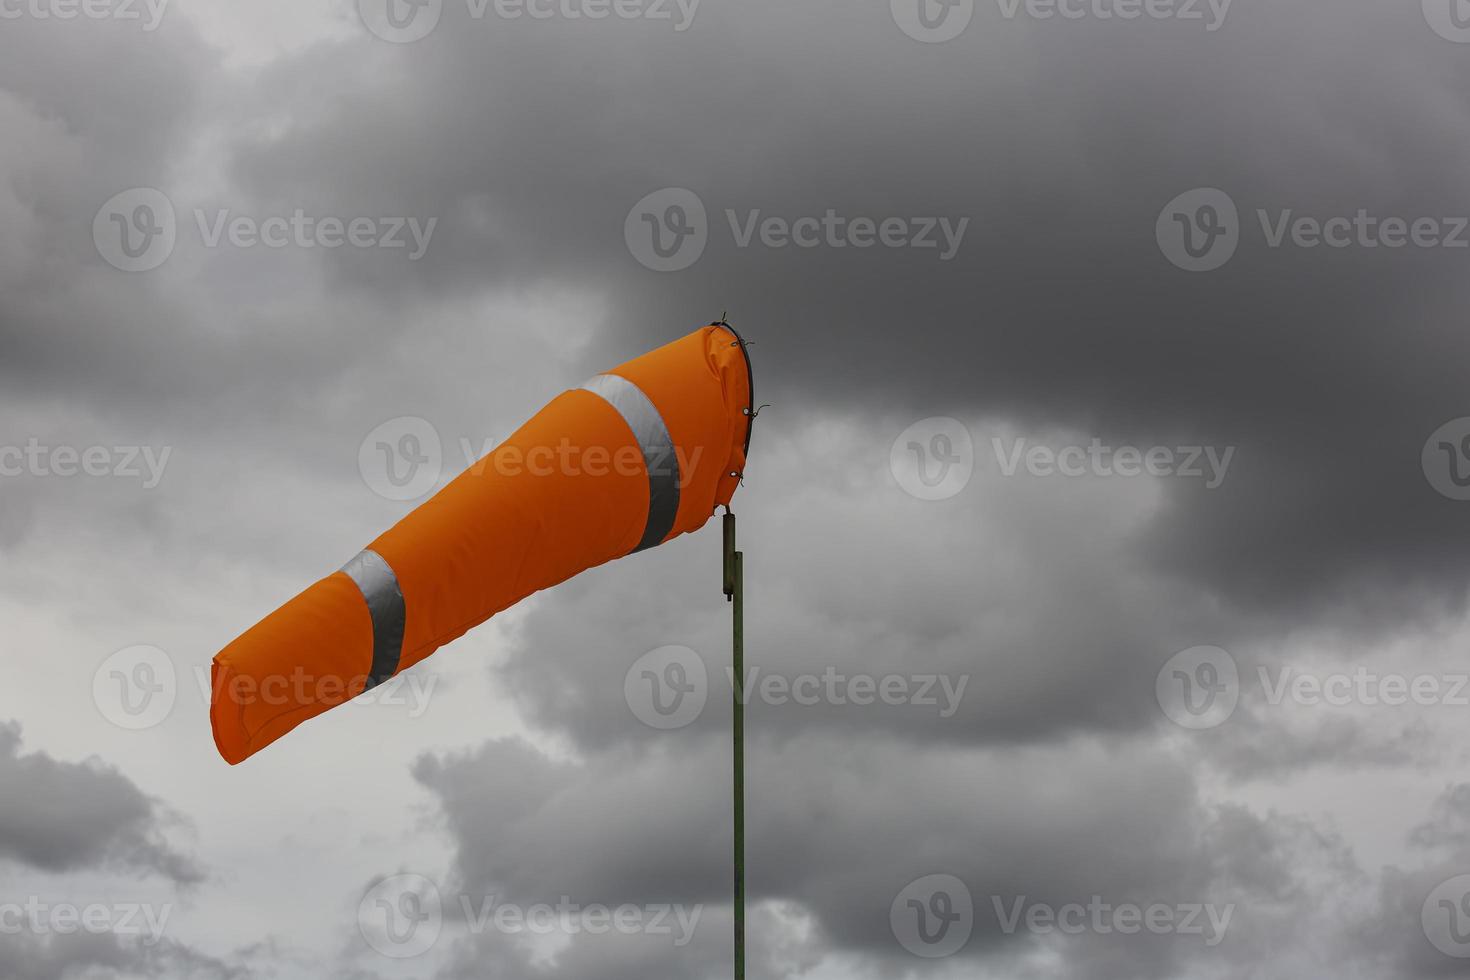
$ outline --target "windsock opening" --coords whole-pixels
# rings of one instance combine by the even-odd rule
[[[632,360],[561,394],[498,446],[398,522],[340,569],[310,586],[224,648],[214,659],[211,722],[216,744],[225,761],[237,765],[302,723],[384,682],[514,603],[595,566],[652,547],[703,526],[718,506],[728,506],[743,476],[755,412],[752,369],[745,340],[723,320]]]

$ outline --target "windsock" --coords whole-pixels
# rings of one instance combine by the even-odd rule
[[[709,325],[561,394],[501,444],[398,522],[340,569],[310,586],[224,648],[214,659],[211,719],[215,742],[225,761],[236,765],[306,721],[395,676],[503,609],[586,570],[701,528],[721,504],[727,507],[743,473],[754,413],[752,376],[745,343],[727,323]]]

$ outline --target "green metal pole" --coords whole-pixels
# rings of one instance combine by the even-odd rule
[[[745,980],[745,876],[744,707],[743,594],[743,554],[735,549],[735,516],[728,509],[724,517],[724,593],[733,605],[733,695],[732,708],[733,750],[733,810],[734,818],[733,841],[734,898],[734,980]]]

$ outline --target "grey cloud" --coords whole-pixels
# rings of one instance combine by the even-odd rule
[[[1227,30],[1209,35],[1172,25],[992,25],[931,52],[901,36],[882,12],[827,3],[796,16],[784,7],[707,8],[697,27],[677,37],[611,23],[594,32],[539,30],[529,23],[465,22],[450,4],[443,29],[416,45],[316,48],[335,83],[306,96],[301,62],[266,71],[266,90],[293,95],[292,124],[269,139],[238,139],[234,175],[249,194],[324,200],[347,210],[373,204],[447,216],[443,250],[417,266],[380,269],[371,257],[343,255],[332,261],[356,286],[445,292],[491,282],[578,277],[605,292],[618,325],[601,347],[636,346],[727,305],[761,345],[764,391],[792,416],[820,404],[877,404],[921,413],[937,403],[1082,426],[1112,441],[1179,437],[1239,447],[1239,474],[1218,493],[1171,488],[1172,512],[1148,537],[1162,567],[1223,589],[1243,603],[1273,607],[1300,597],[1331,606],[1341,590],[1372,588],[1396,611],[1415,611],[1423,593],[1457,595],[1465,570],[1451,547],[1464,512],[1432,496],[1415,464],[1419,444],[1439,422],[1464,412],[1454,365],[1465,354],[1450,313],[1464,296],[1454,255],[1272,251],[1256,240],[1221,274],[1189,277],[1165,263],[1153,239],[1154,217],[1172,196],[1196,185],[1226,187],[1254,223],[1254,208],[1440,214],[1460,201],[1461,109],[1440,94],[1462,61],[1409,11],[1367,6],[1236,12]],[[736,249],[723,225],[725,207],[789,216],[830,207],[845,215],[938,214],[972,217],[975,227],[960,259],[946,265],[921,252]],[[622,217],[644,192],[684,184],[703,196],[715,226],[705,258],[679,275],[651,275],[632,262],[621,242]],[[1314,45],[1327,39],[1374,54],[1344,59]],[[517,84],[550,59],[562,66],[541,85]],[[841,58],[804,50],[814,37],[840,44]],[[1046,72],[1025,70],[1044,52]]]
[[[1156,672],[1171,654],[1204,642],[1244,639],[1275,628],[1269,620],[1225,617],[1194,587],[1158,578],[1130,554],[1153,509],[1144,487],[1098,486],[1094,495],[1047,479],[1004,479],[992,468],[978,472],[962,496],[938,504],[913,500],[888,478],[888,443],[904,423],[860,417],[757,433],[770,440],[766,465],[736,500],[748,574],[747,668],[790,684],[801,678],[901,678],[914,703],[856,705],[840,686],[833,704],[823,690],[814,706],[753,693],[750,724],[763,730],[901,734],[926,741],[1002,744],[1056,738],[1080,731],[1127,732],[1153,728],[1163,719],[1154,693]],[[543,597],[517,622],[514,648],[493,676],[518,694],[527,717],[592,749],[611,740],[643,741],[649,733],[624,700],[624,677],[643,653],[673,643],[697,651],[708,673],[708,699],[694,729],[713,733],[729,726],[729,611],[720,592],[718,527],[700,533],[586,574]],[[889,434],[877,450],[867,440],[871,429]]]
[[[244,968],[216,959],[184,945],[167,941],[152,945],[122,939],[115,935],[80,932],[72,935],[55,935],[46,937],[6,935],[0,942],[0,962],[11,980],[70,980],[83,976],[100,980],[132,980],[138,976],[160,980],[253,980],[257,975]]]
[[[1465,848],[1463,832],[1467,817],[1467,788],[1463,783],[1448,786],[1432,806],[1428,821],[1415,828],[1409,835],[1420,859],[1417,864],[1385,867],[1370,902],[1360,907],[1352,921],[1350,945],[1365,961],[1377,963],[1382,971],[1396,976],[1422,978],[1467,975],[1466,960],[1435,946],[1425,931],[1434,916],[1463,915],[1463,907],[1445,910],[1432,900],[1436,889],[1460,875],[1470,874],[1470,849]]]
[[[94,24],[7,23],[0,35],[0,402],[18,437],[171,444],[170,480],[144,499],[116,485],[0,484],[0,542],[11,596],[34,600],[53,582],[75,582],[97,627],[142,582],[132,553],[233,586],[331,569],[405,508],[372,499],[353,470],[359,439],[387,417],[421,414],[454,440],[500,437],[561,388],[728,310],[754,347],[763,414],[740,509],[750,563],[750,662],[765,669],[970,674],[965,703],[952,720],[904,710],[751,708],[756,975],[801,974],[837,955],[853,975],[915,969],[888,938],[887,902],[913,876],[949,868],[977,890],[1084,901],[1089,892],[1241,902],[1230,941],[1209,956],[1188,944],[1091,936],[1053,946],[983,931],[948,972],[1023,975],[1044,955],[1063,977],[1453,975],[1418,932],[1419,902],[1465,859],[1458,789],[1414,833],[1427,865],[1366,876],[1330,828],[1205,800],[1204,787],[1332,769],[1371,779],[1449,764],[1421,728],[1344,720],[1296,729],[1250,714],[1170,755],[1152,677],[1169,653],[1203,642],[1245,647],[1330,625],[1384,643],[1463,609],[1467,509],[1434,494],[1419,468],[1422,441],[1443,420],[1465,414],[1464,264],[1458,252],[1269,249],[1254,212],[1444,214],[1464,209],[1465,49],[1434,38],[1412,4],[1239,5],[1216,35],[1161,24],[1004,22],[982,2],[969,33],[942,46],[917,45],[896,30],[885,4],[708,3],[683,35],[651,25],[465,22],[453,2],[442,29],[418,45],[386,45],[357,30],[243,69],[224,65],[181,16],[146,38]],[[516,644],[490,675],[570,761],[504,740],[461,754],[432,749],[413,771],[443,815],[460,885],[519,896],[708,901],[707,936],[683,951],[634,942],[574,943],[554,970],[492,936],[453,949],[447,976],[723,976],[728,919],[723,698],[687,731],[661,736],[641,726],[622,701],[623,672],[646,649],[684,642],[718,673],[728,644],[712,531],[570,582],[509,620]],[[888,444],[910,420],[939,414],[1108,441],[1237,447],[1223,487],[976,480],[960,500],[920,504],[886,484]],[[0,730],[0,855],[44,872],[116,866],[189,884],[201,873],[167,838],[162,806],[117,771],[23,751],[11,729]],[[439,218],[422,261],[361,251],[246,253],[184,243],[157,273],[129,276],[103,264],[88,236],[94,211],[115,190],[146,183],[168,191],[188,229],[191,209]],[[936,215],[972,221],[952,263],[920,250],[737,248],[724,211],[793,217],[832,209],[846,216]],[[1247,241],[1224,270],[1193,276],[1169,266],[1153,238],[1155,216],[1172,196],[1199,185],[1225,188],[1241,208]],[[698,192],[713,222],[707,253],[684,273],[645,271],[623,245],[623,218],[643,194],[675,184]],[[164,965],[101,943],[14,948],[23,980]],[[220,642],[266,610],[232,606]],[[98,537],[56,535],[84,520]]]
[[[155,97],[155,73],[201,81],[223,118],[222,203],[246,212],[297,207],[337,215],[398,212],[442,219],[435,248],[418,264],[347,250],[310,257],[336,293],[302,298],[311,308],[245,317],[224,308],[299,281],[300,269],[267,256],[209,255],[202,274],[212,289],[185,307],[99,268],[84,244],[55,267],[107,273],[85,294],[19,303],[11,333],[25,360],[54,374],[76,361],[164,386],[184,404],[246,404],[251,383],[227,382],[228,364],[253,364],[287,388],[314,387],[341,370],[336,354],[383,350],[367,337],[466,338],[422,323],[441,304],[508,284],[585,289],[605,303],[607,326],[584,356],[590,370],[729,307],[759,343],[763,390],[790,419],[820,407],[862,404],[925,414],[960,406],[1032,422],[1072,424],[1110,440],[1179,439],[1238,447],[1233,477],[1216,492],[1170,487],[1170,509],[1141,542],[1164,571],[1223,590],[1240,603],[1280,610],[1297,598],[1338,614],[1342,595],[1370,592],[1390,615],[1416,615],[1426,599],[1457,603],[1466,575],[1454,541],[1465,512],[1429,490],[1415,461],[1423,438],[1443,420],[1464,413],[1455,366],[1465,353],[1450,312],[1463,297],[1454,255],[1272,251],[1256,241],[1220,274],[1189,277],[1167,265],[1152,238],[1153,218],[1175,193],[1201,184],[1228,188],[1253,222],[1253,207],[1439,214],[1459,201],[1457,106],[1441,94],[1461,60],[1409,11],[1237,10],[1228,29],[1209,36],[1175,24],[1079,25],[1064,36],[1038,24],[996,23],[932,52],[902,36],[883,13],[827,3],[795,18],[785,7],[711,8],[683,35],[610,22],[585,32],[527,23],[462,22],[453,3],[444,27],[417,45],[384,45],[364,36],[320,43],[251,75],[253,99],[204,65],[185,29],[122,48],[112,88],[176,128],[198,107]],[[703,260],[684,274],[655,276],[635,264],[621,242],[622,217],[642,193],[675,183],[692,185],[721,223],[725,207],[791,216],[817,206],[848,214],[947,214],[974,219],[968,247],[953,264],[916,251],[736,249],[721,230]],[[113,148],[124,139],[58,94],[42,110],[66,113]],[[206,342],[198,326],[240,319],[274,337]],[[387,308],[369,319],[331,314],[353,294],[377,295]],[[1378,52],[1359,60],[1315,55],[1314,38]],[[841,59],[804,54],[803,36],[841,40]],[[1362,93],[1362,99],[1279,100],[1279,90]],[[71,218],[78,233],[96,205],[84,194]],[[1057,56],[1043,74],[1022,71],[1042,51]],[[170,169],[157,154],[145,169],[165,183]],[[169,148],[171,137],[148,132],[138,145]],[[92,322],[120,326],[79,344]],[[732,140],[702,134],[713,117]],[[758,52],[765,70],[751,72],[744,51]],[[434,367],[408,383],[434,387]],[[544,84],[521,83],[554,62]]]
[[[1361,893],[1369,882],[1341,840],[1301,819],[1255,815],[1238,806],[1210,807],[1197,797],[1190,772],[1179,761],[1130,743],[1071,743],[1051,749],[995,754],[826,737],[779,745],[760,737],[751,752],[750,863],[752,907],[766,919],[754,949],[772,955],[771,976],[794,976],[814,959],[863,953],[860,969],[886,976],[916,966],[889,932],[889,905],[908,882],[927,874],[948,873],[967,883],[975,901],[975,933],[962,957],[981,971],[1059,956],[1068,976],[1189,976],[1222,964],[1283,978],[1304,964],[1305,937],[1332,934],[1341,927],[1338,908],[1320,906],[1323,889]],[[514,743],[491,743],[471,754],[420,760],[415,774],[439,799],[456,851],[453,888],[506,901],[669,902],[727,904],[726,746],[719,740],[684,741],[664,752],[600,752],[579,763],[553,763]],[[1223,944],[1206,948],[1196,936],[1006,935],[994,906],[1086,904],[1094,894],[1115,904],[1206,903],[1234,909]],[[560,976],[595,976],[594,958],[609,956],[607,944],[574,939]],[[713,908],[694,945],[718,963],[728,921]],[[690,951],[668,949],[647,968],[652,976],[677,975]],[[804,915],[811,917],[805,940],[781,942]],[[491,935],[474,948],[498,948],[507,938]]]
[[[1258,778],[1288,779],[1314,768],[1388,769],[1416,767],[1431,769],[1444,763],[1444,755],[1431,727],[1421,717],[1388,726],[1375,725],[1340,713],[1302,724],[1287,724],[1274,716],[1248,711],[1238,711],[1220,731],[1203,734],[1198,740],[1200,750],[1224,772],[1241,779]]]
[[[144,794],[132,781],[118,771],[95,760],[82,763],[61,762],[42,752],[22,753],[19,726],[0,726],[0,778],[7,790],[0,802],[0,856],[43,870],[56,872],[85,868],[114,868],[160,875],[184,886],[201,882],[204,874],[193,859],[167,840],[173,818],[160,803]]]

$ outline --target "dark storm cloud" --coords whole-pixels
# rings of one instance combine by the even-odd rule
[[[177,18],[164,22],[158,31],[143,37],[123,23],[103,20],[82,21],[65,30],[31,17],[9,17],[0,44],[0,88],[34,109],[43,119],[61,122],[68,134],[82,142],[104,165],[76,175],[86,181],[83,186],[43,179],[20,191],[39,194],[35,201],[52,218],[65,213],[58,205],[76,191],[100,189],[119,179],[157,178],[170,167],[169,160],[186,149],[215,59],[188,22]],[[86,65],[86,72],[59,70],[66,65]],[[106,196],[129,185],[123,184],[108,190]]]
[[[1307,768],[1423,765],[1423,732],[1336,719],[1299,729],[1243,715],[1176,758],[1155,743],[1154,673],[1172,652],[1201,642],[1260,644],[1327,616],[1368,640],[1394,635],[1408,614],[1453,612],[1465,591],[1464,506],[1436,496],[1420,472],[1419,447],[1442,420],[1465,414],[1462,252],[1267,248],[1254,209],[1417,216],[1465,212],[1465,50],[1432,36],[1414,6],[1326,3],[1239,8],[1215,35],[1166,24],[1003,22],[983,3],[970,32],[942,46],[917,45],[895,28],[885,4],[706,2],[687,33],[650,23],[468,22],[455,2],[433,36],[401,47],[360,35],[300,49],[262,69],[225,70],[182,17],[151,37],[114,38],[103,25],[7,23],[0,35],[0,123],[18,138],[0,153],[0,370],[12,434],[175,445],[174,481],[143,502],[113,486],[0,484],[0,545],[55,564],[10,564],[15,580],[56,581],[117,600],[112,566],[34,533],[88,515],[117,555],[133,548],[177,570],[226,554],[253,583],[286,561],[306,576],[407,509],[368,498],[351,467],[362,435],[392,415],[420,414],[476,441],[502,435],[559,389],[728,310],[754,347],[762,418],[741,510],[750,561],[750,661],[765,670],[970,675],[958,713],[752,706],[753,975],[788,976],[845,955],[853,973],[891,975],[916,965],[890,938],[888,905],[908,880],[942,870],[968,881],[987,919],[954,971],[980,966],[1082,978],[1220,975],[1353,976],[1344,949],[1381,975],[1453,972],[1417,929],[1423,896],[1464,861],[1460,792],[1415,834],[1432,866],[1387,872],[1372,895],[1343,842],[1308,823],[1204,801],[1202,776],[1283,777]],[[455,851],[453,888],[537,900],[704,902],[711,907],[694,945],[576,941],[553,972],[573,979],[724,975],[728,947],[724,699],[683,733],[651,733],[623,702],[623,674],[642,652],[673,642],[695,647],[717,678],[728,641],[710,531],[572,582],[531,607],[496,673],[537,730],[569,738],[577,761],[556,761],[517,741],[425,755],[413,773],[440,806]],[[976,480],[964,498],[934,505],[906,498],[886,477],[888,446],[910,420],[939,413],[1133,445],[1200,443],[1238,450],[1222,487]],[[190,883],[200,872],[164,840],[160,806],[116,771],[21,752],[16,732],[0,728],[0,855],[48,871],[116,865]],[[1238,902],[1230,939],[1214,952],[1170,939],[1090,936],[1056,944],[996,931],[989,896],[1083,902],[1095,891],[1122,899]],[[440,220],[422,261],[360,250],[266,253],[200,247],[193,207],[249,214],[409,215]],[[930,250],[737,247],[725,214],[939,217],[970,222],[952,262]],[[100,260],[88,230],[104,199],[137,184],[166,189],[188,240],[157,273],[126,275]],[[1154,239],[1154,218],[1180,191],[1223,187],[1242,209],[1246,241],[1223,270],[1192,276],[1169,265]],[[684,272],[648,272],[623,244],[624,217],[641,196],[687,185],[709,209],[711,244]],[[14,948],[23,980],[153,966],[103,942]],[[457,946],[445,975],[533,977],[549,970],[502,936]]]
[[[193,860],[166,839],[171,819],[158,802],[148,797],[127,776],[99,762],[69,763],[56,760],[43,752],[22,753],[20,727],[0,724],[0,782],[6,789],[0,800],[0,856],[45,871],[57,872],[88,868],[113,868],[160,875],[184,885],[199,883],[204,875]]]
[[[577,284],[604,303],[606,331],[584,354],[589,371],[728,308],[759,345],[760,392],[791,419],[825,403],[929,414],[989,410],[1030,423],[1066,423],[1114,442],[1186,441],[1238,448],[1235,473],[1218,491],[1171,488],[1171,509],[1144,542],[1160,566],[1257,604],[1284,608],[1298,599],[1404,614],[1425,594],[1455,603],[1464,589],[1463,508],[1434,494],[1418,469],[1418,449],[1439,422],[1465,413],[1457,367],[1467,352],[1452,312],[1465,298],[1455,251],[1267,248],[1254,209],[1312,214],[1451,215],[1463,194],[1463,106],[1450,93],[1464,69],[1459,49],[1434,36],[1416,12],[1318,3],[1270,12],[1241,8],[1213,34],[1170,23],[1065,24],[1002,20],[983,7],[972,30],[942,46],[915,44],[878,8],[705,5],[687,32],[649,23],[576,24],[471,20],[452,2],[439,29],[418,44],[388,45],[367,35],[319,44],[260,71],[247,98],[210,66],[186,26],[106,49],[109,102],[96,102],[36,64],[9,83],[39,113],[61,117],[111,162],[76,184],[30,180],[24,203],[70,224],[49,279],[70,265],[107,276],[82,295],[21,292],[5,315],[20,362],[77,377],[89,362],[123,382],[161,384],[185,404],[247,405],[262,375],[300,399],[389,337],[432,338],[424,313],[449,299],[497,286]],[[289,313],[209,308],[276,290],[287,268],[249,255],[209,256],[211,291],[191,310],[98,267],[83,233],[91,213],[113,188],[175,184],[172,160],[203,91],[222,118],[221,186],[196,203],[247,213],[400,214],[440,219],[434,247],[415,264],[352,248],[316,255],[338,290]],[[841,216],[970,218],[964,246],[950,263],[925,250],[736,247],[724,210],[790,218],[831,208]],[[1174,195],[1199,185],[1225,188],[1242,208],[1247,238],[1234,262],[1214,274],[1188,275],[1169,265],[1153,238],[1154,217]],[[686,184],[704,200],[713,224],[707,254],[688,271],[657,275],[638,266],[622,242],[623,217],[645,192]],[[386,307],[367,317],[339,313],[358,291],[380,294]],[[207,333],[223,320],[240,323],[223,345]],[[100,43],[89,24],[65,43]],[[45,47],[15,34],[17,55]],[[429,375],[398,382],[427,389]]]
[[[74,395],[118,404],[142,376],[179,378],[190,359],[190,346],[180,344],[177,306],[162,302],[146,282],[97,290],[98,257],[89,234],[93,216],[104,201],[125,188],[173,184],[201,123],[201,107],[218,81],[214,58],[188,22],[175,17],[147,35],[119,21],[82,19],[65,25],[24,16],[8,18],[0,35],[0,115],[10,132],[25,135],[0,161],[8,180],[0,201],[10,198],[28,221],[8,221],[0,236],[9,247],[0,278],[7,288],[0,309],[0,367],[10,391],[54,393],[57,379],[70,377]]]
[[[1074,733],[1178,732],[1158,699],[1157,678],[1172,654],[1205,643],[1226,647],[1237,662],[1241,704],[1217,730],[1192,733],[1194,748],[1232,778],[1287,778],[1323,765],[1372,768],[1443,765],[1446,756],[1428,716],[1400,710],[1357,712],[1270,702],[1271,687],[1292,680],[1294,649],[1280,649],[1280,618],[1227,613],[1188,586],[1155,574],[1130,551],[1157,512],[1159,491],[1103,481],[1087,485],[978,472],[965,493],[941,504],[914,500],[880,480],[887,453],[867,451],[852,427],[815,425],[791,437],[773,435],[761,481],[794,488],[774,500],[758,493],[737,504],[747,550],[746,666],[751,727],[789,737],[844,731],[854,737],[899,735],[923,743],[1013,744],[1062,738]],[[716,532],[712,529],[579,577],[536,601],[514,626],[512,653],[493,668],[497,685],[515,692],[528,720],[591,751],[613,743],[646,744],[651,733],[627,698],[647,696],[639,658],[668,644],[692,648],[705,669],[707,700],[688,730],[717,734],[729,728],[729,627],[719,589]],[[1335,658],[1329,674],[1366,666],[1386,670],[1369,637],[1333,633],[1322,640]],[[902,685],[894,703],[852,697],[857,680]],[[852,478],[849,459],[867,464],[866,480]],[[792,696],[805,682],[808,704]]]
[[[1077,426],[1110,440],[1177,439],[1239,447],[1239,473],[1219,492],[1173,491],[1173,511],[1149,536],[1162,566],[1268,607],[1351,594],[1402,612],[1422,590],[1458,599],[1466,566],[1451,542],[1465,530],[1463,509],[1434,495],[1418,470],[1418,448],[1438,423],[1466,412],[1458,374],[1467,344],[1452,311],[1465,300],[1458,252],[1267,248],[1254,211],[1450,216],[1464,196],[1464,105],[1449,93],[1466,72],[1462,51],[1434,36],[1416,10],[1320,3],[1268,10],[1241,8],[1214,34],[1173,23],[1005,22],[984,3],[970,32],[944,45],[922,46],[901,35],[883,9],[828,5],[707,5],[683,34],[640,23],[570,24],[473,20],[449,3],[441,27],[419,43],[324,46],[264,73],[268,106],[289,105],[287,126],[236,139],[232,174],[250,197],[311,201],[340,211],[376,207],[444,217],[441,249],[419,264],[382,269],[368,256],[334,255],[332,265],[348,282],[400,296],[538,279],[592,282],[607,298],[611,330],[601,350],[625,352],[729,307],[758,347],[763,394],[792,416],[826,403],[897,408],[916,416],[966,408]],[[965,245],[951,263],[926,250],[735,248],[725,209],[765,215],[936,216],[972,219]],[[1174,195],[1198,186],[1221,186],[1240,204],[1247,228],[1238,258],[1219,273],[1189,276],[1167,263],[1153,237],[1155,217]],[[622,242],[623,218],[640,196],[663,186],[688,186],[703,198],[713,224],[707,253],[688,271],[656,275],[633,262]]]
[[[1321,913],[1318,889],[1361,888],[1364,878],[1341,841],[1300,820],[1252,815],[1241,807],[1209,807],[1198,799],[1186,763],[1135,744],[1069,746],[997,755],[818,737],[780,745],[762,736],[752,746],[749,864],[753,907],[811,919],[814,930],[775,959],[772,975],[793,975],[794,960],[817,953],[863,953],[865,966],[884,976],[916,963],[897,943],[889,923],[890,905],[909,881],[940,872],[960,878],[974,896],[975,930],[963,956],[994,966],[1050,950],[1077,976],[1190,976],[1194,969],[1247,968],[1306,948],[1300,931]],[[514,742],[491,743],[475,753],[420,761],[415,774],[438,797],[457,852],[453,889],[524,905],[569,896],[579,902],[725,904],[728,884],[727,747],[721,740],[685,740],[651,757],[606,751],[576,764],[557,764]],[[1087,902],[1094,894],[1112,903],[1234,906],[1222,942],[1209,946],[1192,936],[1126,936],[1104,930],[1080,937],[1006,932],[998,908]],[[714,918],[699,928],[695,945],[717,963],[729,922]],[[785,931],[773,921],[752,942],[757,954],[774,954]],[[648,965],[660,976],[686,964],[687,951],[668,950]],[[560,962],[562,976],[597,976],[590,956],[584,970]],[[506,937],[487,935],[480,942],[491,949]]]

